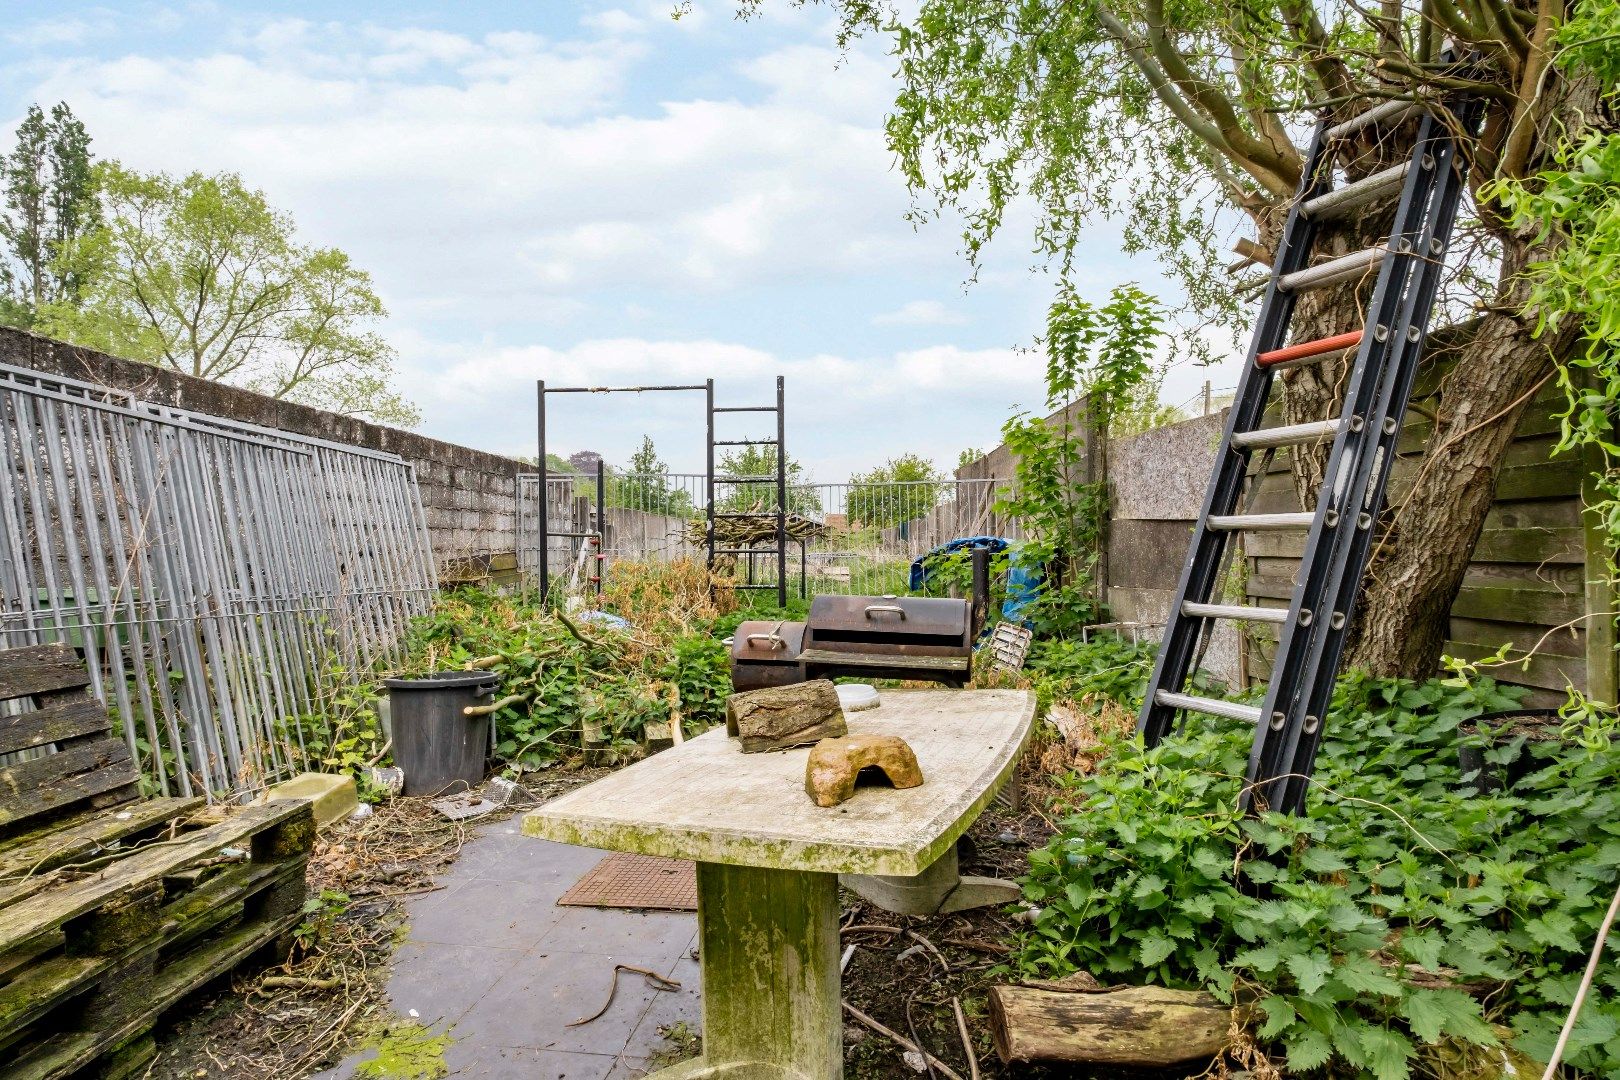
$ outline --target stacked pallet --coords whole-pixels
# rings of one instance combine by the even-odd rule
[[[0,720],[0,759],[14,762],[0,769],[0,1056],[13,1080],[50,1080],[89,1071],[106,1078],[138,1075],[152,1055],[151,1028],[171,1005],[250,958],[272,958],[288,949],[305,900],[304,875],[316,828],[308,802],[279,802],[224,811],[192,798],[138,799],[136,769],[123,740],[111,731],[107,711],[88,693],[89,677],[73,650],[62,644],[0,652],[0,700],[27,700],[35,708]]]

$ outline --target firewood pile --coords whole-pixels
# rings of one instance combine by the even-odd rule
[[[776,517],[768,515],[758,517],[736,518],[717,517],[714,524],[717,546],[725,548],[765,547],[774,544],[776,537]],[[798,514],[789,514],[786,518],[786,529],[790,542],[797,543],[814,539],[826,533],[827,526]],[[706,521],[702,518],[693,518],[686,525],[686,542],[694,547],[703,547],[706,542]]]

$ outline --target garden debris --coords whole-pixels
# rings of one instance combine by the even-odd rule
[[[775,542],[777,535],[777,521],[775,516],[763,513],[758,517],[717,517],[713,524],[716,547],[745,548]],[[787,538],[796,543],[822,536],[828,529],[824,524],[798,514],[787,514],[785,524]],[[708,523],[706,518],[696,518],[689,521],[686,527],[686,542],[696,548],[706,547]]]
[[[988,1000],[991,1031],[999,1057],[1006,1063],[1054,1062],[1139,1067],[1165,1067],[1184,1062],[1214,1058],[1228,1046],[1232,1011],[1207,993],[1154,986],[1137,986],[1106,990],[1058,988],[1025,984],[993,987]]]
[[[1014,672],[1023,669],[1033,638],[1032,629],[1007,621],[997,623],[988,646],[991,671],[1000,674]]]
[[[852,797],[862,770],[872,768],[881,772],[895,789],[919,787],[924,779],[914,753],[902,738],[887,735],[858,734],[820,740],[812,750],[806,765],[806,790],[817,806],[834,807]]]
[[[445,797],[430,800],[429,805],[445,817],[453,821],[466,820],[484,816],[502,807],[504,803],[476,791],[468,791]]]
[[[812,681],[763,688],[729,696],[726,703],[727,730],[740,738],[742,753],[755,753],[789,748],[847,734],[848,728],[833,682],[827,680]]]
[[[642,975],[646,981],[654,990],[671,992],[681,988],[680,982],[663,976],[651,970],[631,965],[619,963],[614,965],[608,996],[601,1008],[589,1016],[569,1022],[566,1026],[573,1027],[589,1024],[607,1012],[616,994],[619,972],[626,971]]]

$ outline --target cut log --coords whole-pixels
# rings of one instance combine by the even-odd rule
[[[1143,986],[1087,993],[1020,985],[992,987],[989,997],[991,1030],[996,1049],[1003,1063],[1060,1062],[1158,1068],[1212,1057],[1227,1048],[1231,1009],[1202,992]]]
[[[829,680],[815,680],[778,687],[769,687],[730,696],[727,702],[728,733],[739,737],[743,753],[765,752],[814,743],[824,738],[844,736],[848,729],[833,683]]]

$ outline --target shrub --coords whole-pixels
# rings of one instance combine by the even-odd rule
[[[1545,1061],[1567,1010],[1597,928],[1620,874],[1620,761],[1589,717],[1579,718],[1565,740],[1527,743],[1520,736],[1486,750],[1492,770],[1523,752],[1532,758],[1529,776],[1493,794],[1478,795],[1459,773],[1458,748],[1476,735],[1463,723],[1485,712],[1513,708],[1521,694],[1474,672],[1418,684],[1351,673],[1340,680],[1307,817],[1244,819],[1235,810],[1251,733],[1201,718],[1151,751],[1122,739],[1094,775],[1071,780],[1078,807],[1049,846],[1033,853],[1024,895],[1042,910],[1018,942],[1016,965],[1031,973],[1054,977],[1079,969],[1184,987],[1200,987],[1253,1011],[1260,1039],[1299,1073],[1331,1066],[1333,1074],[1395,1080],[1412,1075],[1449,1075],[1441,1062],[1514,1050]],[[1571,1041],[1566,1062],[1592,1075],[1620,1076],[1620,969],[1605,965]]]

